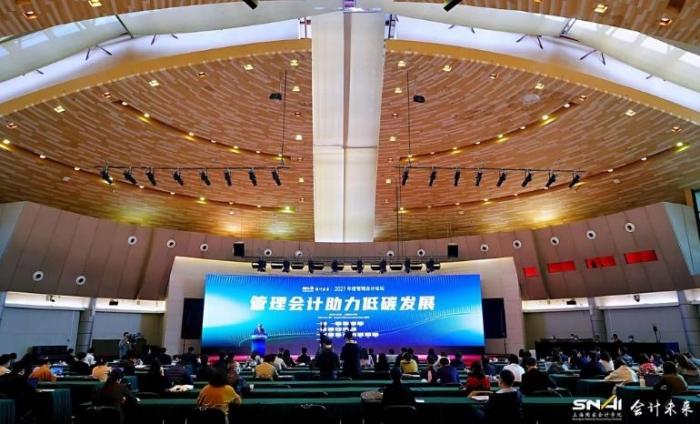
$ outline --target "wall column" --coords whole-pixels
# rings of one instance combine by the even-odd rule
[[[76,345],[76,352],[87,352],[91,345],[96,304],[96,298],[91,298],[87,309],[80,312],[79,322]]]
[[[677,292],[679,303],[678,307],[681,318],[682,327],[685,335],[687,346],[687,350],[694,355],[700,354],[700,316],[697,305],[693,305],[687,297],[684,291],[679,291]]]
[[[7,295],[7,292],[5,291],[0,291],[0,322],[1,324],[2,320],[5,304]]]
[[[595,335],[599,335],[602,342],[607,341],[607,330],[605,320],[604,312],[598,308],[596,303],[595,298],[591,297],[592,298],[588,298],[589,309],[589,313],[591,325],[591,332],[592,330],[591,338],[595,338]]]

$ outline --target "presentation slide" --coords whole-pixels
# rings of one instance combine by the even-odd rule
[[[206,276],[202,339],[202,347],[210,349],[226,349],[237,353],[274,352],[281,347],[297,352],[303,345],[315,352],[321,331],[331,339],[334,345],[342,345],[345,331],[350,330],[363,347],[374,347],[377,352],[386,352],[389,348],[412,347],[419,353],[431,348],[449,350],[461,349],[465,352],[477,352],[483,349],[484,341],[480,279],[478,275],[410,275],[373,277],[242,275],[211,275]]]

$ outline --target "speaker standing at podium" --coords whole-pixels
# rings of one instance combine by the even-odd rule
[[[265,355],[266,348],[266,344],[267,336],[263,327],[261,323],[259,323],[253,332],[251,339],[251,352],[254,352],[261,356]]]

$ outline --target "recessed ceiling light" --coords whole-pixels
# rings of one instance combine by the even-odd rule
[[[393,114],[392,112],[392,117],[396,118],[400,115],[398,113],[394,112]]]
[[[491,73],[490,75],[489,73],[489,78],[493,80],[497,79],[498,75],[497,73]]]
[[[40,154],[39,157],[41,159],[46,159],[46,156],[44,154]]]
[[[65,108],[61,105],[57,105],[57,106],[53,108],[55,112],[60,113],[64,112],[65,110]]]
[[[393,135],[389,137],[389,141],[391,142],[395,142],[396,140],[396,136],[393,136]]]
[[[102,5],[100,1],[98,0],[88,0],[89,5],[94,8],[101,7]]]
[[[605,13],[607,11],[608,7],[607,5],[600,3],[594,8],[594,12],[601,14]]]
[[[299,60],[297,59],[291,59],[289,64],[291,65],[289,66],[295,67],[299,65]]]
[[[534,88],[538,90],[542,90],[546,87],[545,86],[543,83],[540,82],[536,83],[536,84]]]
[[[139,185],[139,189],[144,189],[145,187],[143,185]]]
[[[210,141],[212,144],[216,144],[217,143],[216,140],[211,139]]]
[[[244,70],[249,71],[254,69],[254,66],[252,64],[248,63],[249,64],[244,64],[243,66]]]
[[[198,73],[197,71],[197,75],[199,78],[203,78],[206,77],[207,73],[203,71],[199,71]]]
[[[386,184],[391,184],[392,182],[393,181],[389,178],[388,177],[385,181]]]
[[[111,97],[111,92],[107,91],[103,93],[103,97],[107,98]]]
[[[260,150],[256,150],[255,152],[256,154],[260,154],[262,152]]]
[[[195,134],[194,133],[190,131],[189,133],[188,131],[188,136],[190,137],[194,137]]]
[[[148,84],[152,87],[156,87],[160,85],[160,84],[157,79],[153,79],[148,82]]]
[[[435,153],[436,152],[432,151],[431,150],[430,155],[434,155]]]
[[[200,202],[204,202],[206,200],[204,196],[200,196],[199,199]]]
[[[676,147],[683,147],[684,145],[684,143],[682,142],[677,142],[676,145]]]
[[[581,101],[585,101],[587,98],[587,96],[585,95],[581,95],[577,98]]]
[[[460,202],[456,202],[455,205],[456,206],[460,206],[461,203]]]
[[[645,157],[642,157],[641,159],[642,161],[646,161],[647,159],[646,155]]]
[[[128,103],[126,101],[122,101],[121,104],[123,106],[128,106]]]
[[[625,113],[625,115],[630,116],[630,117],[636,115],[636,112],[634,110],[630,109],[628,109]]]
[[[484,198],[483,200],[484,202],[488,202],[490,200],[488,198]]]
[[[520,128],[521,130],[525,130],[526,128],[526,126],[521,126]]]
[[[659,25],[662,26],[666,26],[670,25],[673,21],[671,18],[667,17],[662,17],[659,21]]]
[[[546,114],[544,115],[540,118],[544,121],[548,120],[550,117],[550,116]]]
[[[294,115],[295,117],[299,117],[301,116],[301,112],[297,111],[295,113],[294,111]]]
[[[499,134],[498,133],[497,138],[501,139],[504,138],[504,134]]]
[[[452,70],[452,66],[448,64],[447,64],[442,67],[442,71],[446,72],[450,72]]]
[[[674,132],[678,132],[682,131],[682,128],[678,126],[673,126],[675,127],[672,127],[671,131]]]
[[[293,92],[300,92],[300,86],[298,85],[294,85],[292,89]]]
[[[256,205],[257,208],[261,208],[262,206],[258,204],[259,205]]]
[[[562,106],[565,108],[570,108],[571,104],[570,103],[566,103]]]
[[[452,149],[454,151],[458,149],[458,147],[457,146],[453,146]]]
[[[299,177],[298,180],[299,183],[304,183],[304,179],[303,177]]]
[[[520,194],[516,192],[517,193],[515,193],[512,195],[516,197]]]
[[[11,121],[7,123],[6,126],[9,129],[15,129],[17,128],[17,124]]]
[[[465,212],[463,210],[459,210],[458,213],[460,215],[464,215]]]
[[[303,159],[301,156],[299,157],[297,157],[297,161],[302,161]]]
[[[170,192],[170,195],[174,195],[177,193],[173,192]]]
[[[277,156],[281,158],[283,156],[282,153],[279,153]]]
[[[618,184],[622,181],[618,179],[614,179],[611,181],[615,184]]]
[[[26,19],[31,20],[36,19],[37,17],[36,12],[32,11],[34,10],[28,10],[30,11],[25,11],[23,14]]]
[[[75,171],[79,171],[82,169],[80,167],[76,166],[74,168]]]
[[[303,135],[301,134],[296,134],[295,136],[295,140],[298,141],[302,141],[303,139]]]
[[[2,143],[5,145],[7,145],[11,144],[10,140],[8,139],[3,139]]]
[[[482,142],[478,141],[473,144],[478,145]]]
[[[234,145],[233,148],[234,150],[238,150],[240,148],[236,145]]]
[[[229,215],[233,215],[234,213],[234,212],[232,209],[230,212],[229,210]]]
[[[402,93],[402,89],[401,87],[397,87],[394,89],[394,93],[396,94],[400,94]]]
[[[433,208],[432,207],[432,205],[428,204],[427,207],[429,209]]]
[[[231,201],[228,202],[229,205],[233,205],[233,202]]]
[[[403,60],[399,60],[397,64],[397,65],[399,68],[403,68],[406,67],[406,62]]]
[[[148,119],[149,117],[150,119],[150,115],[149,113],[145,113],[144,112],[143,117]]]
[[[615,169],[611,168],[607,170],[608,173],[612,173],[614,170]]]

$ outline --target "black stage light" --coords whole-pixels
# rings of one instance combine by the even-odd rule
[[[272,177],[277,186],[281,186],[282,182],[281,181],[278,170],[276,168],[271,171]]]
[[[404,186],[405,186],[407,181],[409,177],[409,166],[405,167],[403,173],[402,172],[401,185]]]
[[[258,4],[258,0],[243,0],[244,3],[248,5],[251,9],[253,9],[257,8]]]
[[[410,258],[406,258],[404,261],[404,272],[406,273],[410,273],[411,271],[411,262]]]
[[[135,178],[133,176],[131,168],[127,168],[129,169],[124,170],[123,175],[125,180],[136,186],[137,182]]]
[[[260,272],[266,272],[266,268],[267,264],[265,260],[261,258],[260,258],[257,263],[257,271]]]
[[[354,265],[353,263],[352,269],[356,271],[358,274],[362,274],[364,270],[364,264],[362,260],[360,259],[358,259]]]
[[[283,98],[282,93],[278,92],[272,92],[269,97],[270,100],[274,100],[281,101]]]
[[[497,183],[497,187],[501,187],[505,181],[507,177],[507,173],[503,170],[502,169],[499,173],[499,177]]]
[[[578,173],[574,173],[571,181],[569,184],[569,188],[573,188],[574,186],[580,182],[581,177]]]
[[[201,170],[200,173],[200,179],[208,186],[212,185],[211,184],[211,182],[208,176],[208,174],[206,170]]]
[[[420,95],[414,95],[413,97],[413,101],[417,103],[425,103],[426,100],[424,96]]]
[[[157,184],[155,176],[155,172],[153,168],[148,168],[145,173],[149,181],[152,186],[156,186]]]
[[[444,3],[443,8],[444,10],[449,12],[450,10],[460,3],[461,3],[461,0],[449,0],[445,2]]]
[[[226,183],[228,186],[232,186],[232,174],[230,169],[226,169],[224,172],[224,176]]]
[[[382,259],[379,263],[379,270],[378,270],[380,274],[383,274],[387,272],[387,263],[386,259]]]
[[[336,273],[343,270],[344,269],[344,265],[337,260],[334,259],[331,263],[331,271],[334,273]]]
[[[173,178],[180,186],[184,186],[184,180],[183,180],[181,171],[178,169],[173,172]]]
[[[432,187],[436,179],[437,175],[437,170],[433,167],[430,174],[429,179],[429,186]]]
[[[545,185],[545,187],[549,188],[556,180],[557,177],[555,173],[551,171],[550,171],[548,180],[547,181]]]
[[[454,177],[454,185],[455,187],[459,185],[459,183],[461,176],[461,171],[459,168],[455,170]]]
[[[426,263],[426,272],[429,273],[433,272],[440,269],[441,266],[440,263],[431,258]]]
[[[312,274],[313,274],[315,269],[315,265],[313,260],[309,260],[307,264],[308,266],[308,272]]]
[[[525,177],[522,183],[521,182],[521,187],[525,187],[532,181],[533,177],[533,173],[529,170],[528,169],[525,173]]]
[[[475,173],[475,186],[480,186],[481,181],[483,177],[483,171],[479,170],[478,169]]]
[[[256,176],[255,171],[252,167],[250,170],[249,168],[248,175],[250,180],[253,186],[257,186],[257,180]]]
[[[100,174],[101,178],[109,184],[113,184],[113,180],[109,173],[108,167],[105,166],[101,171]]]

